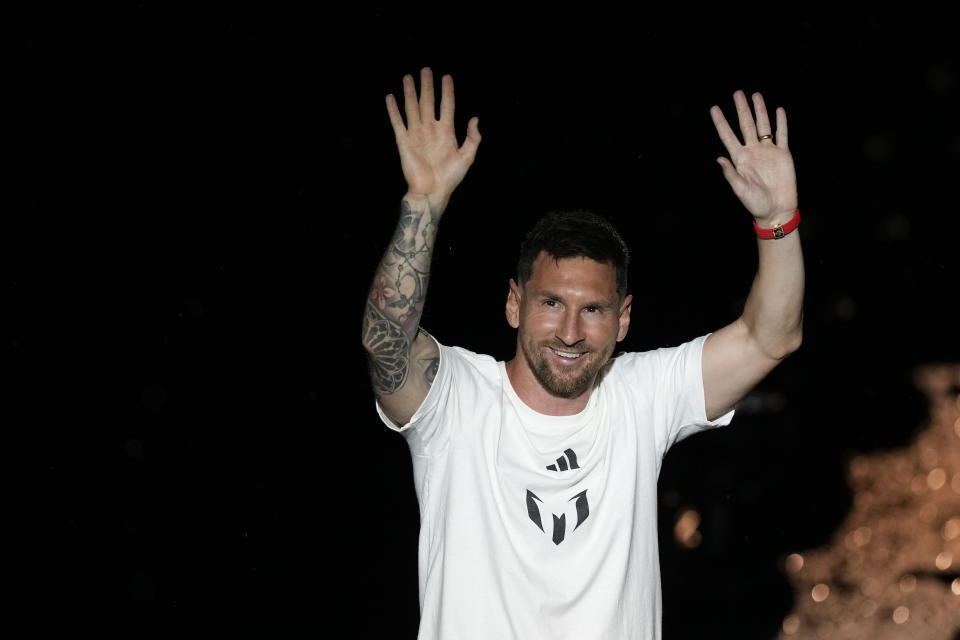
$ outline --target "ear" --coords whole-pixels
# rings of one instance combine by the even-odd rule
[[[515,329],[519,328],[520,296],[519,285],[512,279],[509,280],[509,289],[506,302],[505,313],[508,324]]]
[[[618,319],[619,327],[617,339],[617,343],[621,341],[626,337],[630,322],[630,316],[632,305],[632,295],[627,295],[621,305]]]

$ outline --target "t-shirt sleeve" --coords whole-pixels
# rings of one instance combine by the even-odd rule
[[[454,387],[456,353],[454,349],[441,345],[434,337],[430,336],[437,344],[440,356],[438,371],[428,393],[418,409],[406,424],[400,426],[387,416],[377,401],[376,408],[381,419],[387,427],[400,433],[406,440],[413,454],[424,456],[430,456],[444,450],[450,437],[451,421],[443,418],[447,413],[446,409],[451,401],[451,391]]]
[[[676,347],[658,349],[656,352],[658,361],[656,387],[657,400],[664,411],[663,415],[667,418],[660,435],[667,448],[693,434],[710,428],[728,425],[733,418],[734,409],[712,421],[707,419],[706,413],[702,371],[702,349],[708,334]]]

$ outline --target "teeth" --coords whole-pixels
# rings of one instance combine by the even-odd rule
[[[554,349],[555,353],[563,357],[570,358],[576,358],[580,357],[581,353],[577,353],[565,352]]]

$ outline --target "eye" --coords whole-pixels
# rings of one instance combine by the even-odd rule
[[[553,307],[557,306],[557,301],[552,299],[548,299],[543,302],[543,304],[548,307]]]

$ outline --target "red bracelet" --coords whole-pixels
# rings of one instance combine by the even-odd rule
[[[801,220],[798,207],[794,213],[793,217],[787,222],[782,224],[777,224],[769,229],[764,229],[760,228],[755,219],[753,224],[758,237],[762,239],[779,239],[793,231],[797,228]]]

